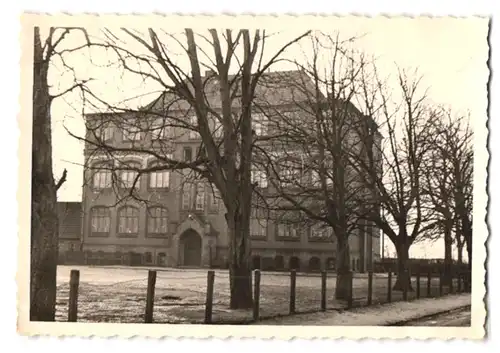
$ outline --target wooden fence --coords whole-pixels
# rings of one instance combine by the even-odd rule
[[[78,317],[78,295],[80,278],[80,274],[79,270],[71,270],[70,275],[70,282],[68,312],[68,322],[76,322]],[[144,323],[153,323],[154,309],[155,290],[157,275],[157,271],[149,269],[146,296],[146,302],[144,314]],[[204,324],[213,324],[212,316],[214,296],[214,287],[215,271],[210,269],[207,273],[206,295]],[[467,292],[471,292],[471,277],[469,272],[461,272],[453,274],[451,283],[447,287],[449,294]],[[262,274],[260,270],[254,270],[253,287],[253,297],[252,320],[255,322],[261,319],[260,311],[261,279]],[[432,272],[423,273],[419,272],[412,275],[416,277],[416,294],[415,299],[422,299],[424,292],[426,297],[431,297],[431,282]],[[289,310],[288,314],[292,315],[296,313],[296,294],[297,272],[294,270],[290,271],[289,290]],[[321,271],[320,276],[320,288],[321,298],[319,307],[316,311],[324,311],[328,310],[327,303],[327,271]],[[368,277],[367,294],[366,301],[357,304],[357,306],[369,306],[373,304],[373,272],[369,272]],[[348,273],[350,286],[346,301],[347,309],[354,307],[353,288],[353,272]],[[392,270],[387,274],[387,303],[392,302],[393,288],[393,281]],[[439,274],[439,296],[444,295],[444,281],[442,273]],[[425,288],[421,288],[421,277],[427,277],[427,283]],[[408,300],[408,291],[406,286],[402,293],[404,301]]]

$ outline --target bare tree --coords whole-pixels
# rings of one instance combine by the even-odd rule
[[[398,259],[398,277],[394,286],[395,290],[412,289],[408,275],[409,257],[409,250],[412,244],[425,237],[426,232],[435,227],[435,223],[427,221],[432,218],[422,206],[422,197],[424,188],[424,161],[432,143],[431,137],[433,122],[437,117],[435,113],[426,103],[426,93],[420,91],[420,79],[416,79],[399,70],[397,96],[389,96],[386,84],[378,78],[375,70],[374,80],[363,82],[363,105],[369,116],[373,117],[384,130],[384,143],[379,150],[370,137],[364,140],[368,158],[362,159],[353,155],[355,167],[371,190],[375,190],[375,198],[382,207],[382,212],[378,212],[376,207],[369,207],[373,212],[365,213],[364,217],[376,224],[395,246]],[[375,174],[377,160],[383,161],[383,174]],[[366,125],[363,129],[370,130],[370,126]],[[367,132],[365,136],[374,136]]]
[[[462,184],[461,180],[470,176],[463,174],[469,172],[468,167],[471,162],[464,149],[469,148],[470,139],[472,135],[468,127],[464,126],[462,118],[453,118],[452,111],[441,109],[440,116],[434,123],[430,152],[426,161],[425,180],[425,195],[428,199],[429,206],[436,212],[436,229],[439,233],[438,238],[444,237],[444,277],[445,285],[450,285],[452,280],[451,268],[453,263],[452,254],[453,243],[456,243],[460,253],[464,242],[459,219],[458,210],[455,204],[459,188],[458,183]]]
[[[306,53],[305,64],[295,63],[298,68],[298,74],[280,78],[281,83],[289,87],[283,100],[285,106],[276,107],[269,101],[258,103],[267,120],[269,134],[256,139],[258,154],[255,167],[265,171],[271,182],[272,188],[261,196],[266,207],[281,217],[289,217],[293,214],[303,214],[295,219],[302,229],[312,237],[335,243],[336,273],[335,298],[347,300],[350,288],[351,263],[349,239],[352,234],[359,233],[360,251],[364,253],[364,236],[369,235],[368,245],[371,241],[373,224],[359,218],[364,198],[372,198],[372,193],[361,180],[351,166],[352,153],[365,156],[362,149],[360,120],[372,120],[360,112],[352,103],[361,69],[366,64],[363,55],[358,55],[347,47],[353,39],[342,41],[338,37],[315,32],[309,37],[312,51]],[[362,271],[365,262],[362,255]],[[329,58],[329,62],[325,63],[325,58]],[[370,205],[376,204],[370,199]]]
[[[89,92],[89,99],[108,108],[113,114],[98,114],[89,128],[92,137],[84,139],[97,154],[105,154],[109,158],[120,159],[120,154],[137,153],[153,157],[157,164],[146,168],[124,164],[111,166],[114,171],[130,169],[136,172],[135,179],[128,188],[128,197],[139,197],[134,191],[138,179],[143,174],[164,170],[182,171],[189,170],[199,178],[208,182],[219,194],[224,206],[230,241],[229,259],[231,296],[230,307],[234,309],[251,307],[252,301],[249,232],[251,201],[253,191],[250,178],[253,146],[252,121],[253,102],[257,93],[261,77],[289,46],[301,39],[302,35],[285,44],[269,56],[263,49],[268,38],[264,31],[241,30],[236,33],[226,29],[222,34],[211,28],[207,37],[190,29],[184,30],[185,42],[173,34],[149,29],[147,34],[125,29],[115,33],[107,30],[105,40],[92,45],[113,52],[123,70],[164,91],[153,103],[138,109],[120,108]],[[185,135],[195,134],[199,140],[198,153],[189,161],[176,158],[171,154],[171,142],[162,140],[155,131],[169,131],[178,134],[183,130]],[[126,147],[117,145],[110,141],[105,141],[99,132],[104,125],[109,123],[142,136],[156,135],[152,140],[138,140]],[[181,49],[179,53],[172,51],[174,46]],[[177,62],[178,57],[185,60],[185,64]]]
[[[456,217],[456,240],[460,252],[460,248],[464,242],[467,249],[469,270],[471,270],[472,262],[472,216],[473,194],[473,155],[474,155],[472,142],[473,138],[473,133],[468,122],[464,117],[453,119],[450,116],[442,126],[441,133],[443,137],[443,142],[441,146],[443,157],[450,168],[450,191],[452,195],[451,205]]]
[[[52,151],[51,106],[53,101],[78,87],[82,88],[83,82],[78,82],[55,95],[49,83],[49,72],[53,61],[56,57],[62,60],[64,52],[68,53],[78,49],[74,48],[60,49],[62,43],[73,28],[50,28],[46,37],[42,39],[40,28],[35,26],[34,31],[33,83],[33,124],[32,147],[32,194],[30,272],[30,321],[54,321],[55,317],[56,289],[56,278],[58,255],[58,234],[57,191],[67,179],[67,170],[63,171],[61,178],[56,182],[53,175]]]

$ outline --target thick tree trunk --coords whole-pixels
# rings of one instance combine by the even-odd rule
[[[237,213],[233,217],[228,213],[226,217],[228,225],[230,238],[230,259],[229,263],[230,277],[230,309],[247,309],[251,308],[253,304],[252,295],[252,275],[250,259],[249,228],[249,220],[246,222],[242,221],[241,215]]]
[[[44,61],[40,40],[39,30],[35,27],[34,64],[33,100],[33,129],[32,152],[32,192],[30,282],[30,321],[55,321],[56,285],[56,280],[58,249],[58,225],[56,187],[53,179],[52,164],[50,98],[47,80],[48,62]]]
[[[343,236],[339,235],[337,238],[337,260],[336,266],[337,272],[335,292],[335,299],[343,300],[347,300],[351,289],[350,274],[351,276],[350,259],[350,253],[349,244],[347,236]]]
[[[409,292],[413,290],[411,283],[411,279],[409,271],[409,246],[404,243],[400,244],[396,247],[397,255],[397,272],[398,272],[396,281],[392,290],[403,291],[405,286]]]
[[[450,286],[452,281],[452,244],[451,227],[445,226],[444,233],[444,263],[443,282],[444,286]]]

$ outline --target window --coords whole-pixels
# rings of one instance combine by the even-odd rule
[[[219,202],[220,198],[221,200],[220,191],[215,187],[217,186],[213,185],[211,187],[211,199],[210,208],[213,210],[218,210]]]
[[[91,209],[91,231],[92,235],[104,235],[109,233],[110,229],[110,212],[109,208],[105,207],[95,207]]]
[[[321,182],[320,175],[318,171],[312,170],[311,173],[311,184],[316,187],[320,187],[321,186]]]
[[[170,171],[168,170],[157,170],[159,171],[154,171],[149,174],[149,187],[153,189],[160,188],[167,188],[169,187],[170,175]],[[155,167],[160,165],[157,163],[153,163],[150,167]],[[167,156],[167,158],[171,159],[171,156]]]
[[[251,221],[250,226],[250,233],[252,237],[261,238],[265,238],[267,235],[267,220],[262,218],[253,218],[249,221]]]
[[[153,262],[152,253],[150,252],[146,252],[145,255],[145,263],[148,263],[149,264]]]
[[[166,264],[166,254],[162,252],[160,252],[157,256],[157,265],[161,266],[165,266]]]
[[[328,240],[332,238],[333,236],[333,232],[332,228],[326,225],[322,224],[316,224],[311,227],[310,238],[314,240]]]
[[[184,183],[182,193],[182,208],[183,210],[187,210],[191,209],[192,201],[191,202],[192,188],[192,184],[188,183]]]
[[[318,171],[314,170],[312,171],[311,172],[311,182],[314,186],[319,187],[321,187],[321,183],[320,174]],[[327,185],[328,186],[333,184],[333,181],[328,171],[325,174],[325,181]]]
[[[129,121],[125,127],[124,125],[123,132],[123,140],[128,141],[139,141],[141,138],[140,128],[137,124],[137,123],[133,121]]]
[[[163,208],[158,207],[148,208],[148,233],[167,233],[167,224],[168,220],[167,215],[167,210]]]
[[[157,120],[153,123],[152,130],[152,139],[155,140],[163,140],[167,139],[172,136],[171,135],[170,133],[171,129],[169,127],[165,126],[165,124],[163,120]]]
[[[195,209],[198,210],[202,210],[204,209],[205,197],[205,187],[204,183],[200,182],[199,181],[196,185],[196,200]]]
[[[190,119],[190,123],[189,138],[192,139],[199,139],[198,126],[197,116],[191,116]]]
[[[137,208],[129,206],[125,206],[119,210],[118,215],[118,233],[122,234],[133,235],[138,233],[139,219],[139,212]]]
[[[300,182],[301,174],[298,163],[291,160],[285,160],[280,164],[279,177],[282,187],[289,186],[294,184]]]
[[[279,223],[278,226],[278,237],[283,238],[299,239],[300,235],[298,231],[298,226],[290,223]]]
[[[139,188],[140,184],[140,179],[138,179],[138,169],[140,169],[140,164],[136,163],[128,163],[123,167],[125,168],[129,168],[131,169],[123,170],[121,173],[121,184],[120,186],[124,188],[130,188],[134,186],[134,181],[135,183],[135,188]]]
[[[111,140],[113,137],[113,130],[112,126],[108,123],[105,123],[104,125],[103,123],[99,129],[99,139],[104,142]]]
[[[259,136],[263,136],[267,135],[268,131],[268,119],[264,114],[260,113],[253,113],[252,115],[252,119],[253,131],[254,129],[256,135]]]
[[[112,175],[111,166],[107,164],[101,164],[94,167],[93,168],[93,187],[96,189],[102,189],[111,188],[112,182]]]
[[[252,170],[251,174],[252,182],[252,183],[256,183],[259,188],[267,188],[268,186],[268,181],[266,172],[263,170]]]
[[[186,162],[190,162],[192,159],[192,148],[190,147],[185,147],[183,151],[183,155],[185,163]]]
[[[148,225],[148,234],[167,234],[168,224],[168,213],[167,209],[160,207],[150,207],[147,214],[148,220],[147,227]]]
[[[221,138],[223,135],[223,127],[220,121],[217,117],[212,114],[210,114],[209,117],[210,127],[212,132],[212,136],[215,138]]]

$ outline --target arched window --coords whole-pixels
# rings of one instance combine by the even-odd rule
[[[109,234],[110,228],[110,210],[106,207],[99,206],[91,208],[91,234],[94,236],[105,236]]]
[[[298,257],[294,256],[292,256],[289,261],[289,269],[292,270],[300,270],[300,259]]]
[[[168,229],[168,213],[167,209],[160,207],[149,207],[147,214],[148,234],[166,234]]]
[[[281,255],[276,255],[274,259],[274,266],[276,270],[282,270],[285,268],[285,264],[284,257]]]
[[[314,256],[309,259],[309,266],[308,266],[310,271],[320,271],[321,269],[321,262],[320,258]]]
[[[118,233],[124,235],[137,235],[139,226],[139,212],[137,208],[129,206],[125,206],[118,210]]]
[[[327,258],[327,269],[331,270],[335,270],[336,268],[336,258],[332,257],[328,257],[330,258]]]
[[[93,178],[93,188],[98,189],[104,189],[111,188],[112,182],[112,165],[108,163],[97,163],[92,166],[91,170]]]

